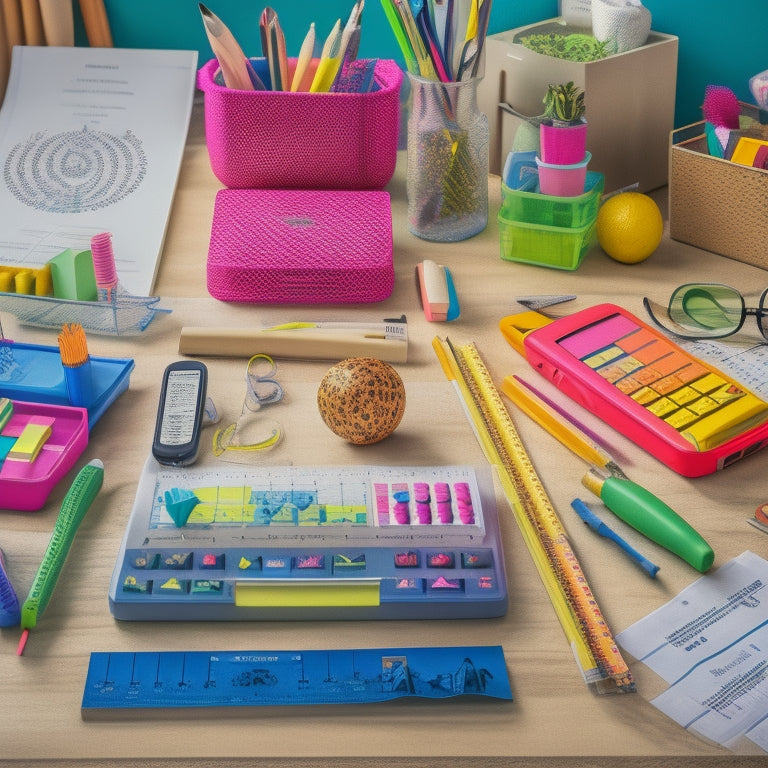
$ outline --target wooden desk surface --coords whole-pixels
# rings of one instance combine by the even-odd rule
[[[397,433],[377,446],[355,447],[341,441],[322,424],[315,405],[316,388],[331,362],[278,362],[288,401],[280,416],[287,436],[274,461],[285,464],[428,464],[485,463],[453,389],[445,380],[431,348],[432,337],[448,335],[456,343],[475,341],[494,378],[531,372],[499,335],[498,319],[517,310],[515,296],[574,293],[573,309],[610,299],[643,317],[642,295],[665,298],[674,286],[691,279],[722,280],[747,292],[766,286],[766,272],[666,239],[647,262],[632,266],[615,263],[596,248],[575,273],[502,262],[498,250],[498,178],[491,178],[491,221],[485,233],[456,244],[425,243],[406,233],[403,167],[389,186],[393,204],[396,287],[391,297],[381,304],[340,307],[226,306],[207,296],[205,266],[214,195],[220,186],[210,171],[197,103],[155,291],[174,312],[157,320],[142,338],[89,338],[91,354],[135,358],[130,388],[97,424],[79,465],[96,456],[106,464],[105,485],[79,532],[51,604],[31,636],[24,657],[15,657],[19,629],[0,631],[0,762],[56,760],[79,765],[183,764],[188,765],[439,765],[451,758],[466,766],[601,765],[669,765],[673,756],[706,765],[746,765],[749,761],[691,736],[648,703],[661,685],[642,665],[633,664],[638,694],[596,697],[584,686],[553,610],[501,492],[497,492],[511,593],[507,616],[493,620],[439,622],[118,623],[110,616],[107,599],[108,583],[151,441],[161,373],[178,355],[179,329],[185,325],[255,325],[295,319],[378,319],[406,312],[411,342],[409,363],[397,367],[406,383],[408,406]],[[401,702],[363,707],[277,708],[201,719],[193,713],[138,722],[81,722],[80,703],[90,651],[356,648],[356,647],[433,645],[503,644],[515,700],[508,703],[487,701]],[[650,580],[614,546],[596,536],[571,513],[569,501],[581,493],[585,465],[523,416],[514,416],[535,465],[570,534],[602,610],[615,634],[659,607],[700,574],[616,521],[615,527],[662,568],[656,581]],[[748,549],[767,556],[768,538],[744,522],[766,497],[764,453],[743,461],[719,475],[692,480],[681,478],[612,432],[611,439],[626,471],[690,520],[716,548],[715,568]],[[42,512],[1,513],[0,542],[21,599],[27,593],[67,486],[65,481],[54,491]],[[451,324],[427,324],[418,304],[414,266],[426,257],[451,267],[461,302],[461,319]],[[237,415],[242,398],[243,360],[209,358],[209,389],[224,417]],[[20,328],[5,314],[2,319],[7,337],[37,343],[56,344],[54,332]],[[666,207],[663,189],[656,197]]]

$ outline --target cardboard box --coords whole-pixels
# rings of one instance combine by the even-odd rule
[[[768,171],[739,164],[709,155],[703,121],[673,131],[670,135],[669,229],[671,238],[768,270]],[[742,112],[759,121],[761,112],[754,106],[742,104]]]
[[[676,91],[678,38],[652,31],[645,46],[592,62],[574,62],[541,55],[514,41],[522,36],[556,31],[561,33],[581,31],[566,27],[556,19],[487,36],[485,76],[479,85],[478,95],[480,107],[488,116],[490,128],[490,168],[492,173],[500,173],[521,120],[499,108],[499,103],[506,102],[522,115],[535,116],[543,113],[543,99],[548,85],[572,81],[585,91],[588,128],[587,149],[593,154],[589,169],[606,175],[606,193],[638,182],[640,191],[648,191],[668,184],[669,133],[673,129]]]

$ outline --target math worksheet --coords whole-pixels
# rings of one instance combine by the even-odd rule
[[[652,701],[656,707],[687,729],[737,752],[752,753],[768,752],[768,561],[751,552],[746,552],[699,579],[668,603],[616,636],[621,647],[654,670],[670,686]]]
[[[13,50],[10,78],[0,117],[0,159],[3,165],[0,181],[0,265],[39,267],[67,248],[79,251],[90,249],[91,237],[102,232],[111,233],[119,281],[128,292],[141,296],[151,294],[186,139],[195,87],[197,52],[103,48],[15,46]]]

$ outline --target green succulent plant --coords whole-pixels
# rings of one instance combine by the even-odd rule
[[[556,122],[572,124],[582,120],[586,111],[584,91],[574,85],[573,81],[563,84],[549,85],[543,101],[545,107],[544,114],[545,118]]]
[[[581,62],[587,62],[601,59],[615,53],[614,46],[607,41],[601,42],[591,35],[583,34],[567,34],[550,33],[546,34],[534,34],[519,38],[516,42],[540,54],[557,58]]]

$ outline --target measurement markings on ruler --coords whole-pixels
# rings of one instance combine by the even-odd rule
[[[84,720],[162,709],[237,707],[280,705],[381,702],[405,696],[441,698],[472,694],[502,699],[513,698],[501,646],[475,646],[469,647],[407,648],[310,651],[281,651],[95,652],[91,654],[81,711]]]
[[[619,691],[633,691],[635,687],[627,664],[623,659],[570,544],[565,530],[533,466],[511,418],[475,345],[470,344],[455,348],[447,341],[448,351],[443,346],[443,355],[452,355],[470,398],[479,412],[483,424],[474,426],[485,429],[500,464],[500,474],[521,531],[565,631],[572,643],[586,681],[590,683],[599,683],[607,678],[614,682]]]

